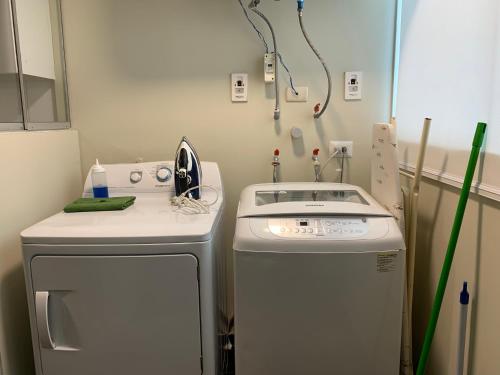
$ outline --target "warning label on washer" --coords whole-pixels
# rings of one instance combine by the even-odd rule
[[[391,253],[389,254],[385,253],[383,254],[378,254],[377,257],[377,271],[382,273],[391,272],[395,271],[396,269],[398,253]]]

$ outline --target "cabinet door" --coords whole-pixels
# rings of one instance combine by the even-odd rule
[[[16,57],[12,18],[11,5],[9,0],[0,0],[0,130],[23,129],[23,120],[20,91],[19,78]]]
[[[38,256],[32,260],[31,269],[36,311],[41,360],[44,375],[107,375],[111,374],[130,375],[144,374],[153,375],[179,374],[188,375],[201,373],[201,352],[198,271],[198,260],[190,254],[154,256]]]

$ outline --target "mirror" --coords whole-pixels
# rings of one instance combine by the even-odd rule
[[[19,77],[16,59],[11,5],[9,0],[0,0],[0,126],[3,128],[22,129],[23,120],[21,99]]]

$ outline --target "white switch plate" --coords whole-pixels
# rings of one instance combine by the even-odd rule
[[[232,102],[248,102],[248,74],[244,73],[231,73],[231,92]]]
[[[345,100],[362,100],[362,79],[363,73],[359,71],[357,72],[345,72]]]
[[[347,150],[343,157],[350,158],[352,158],[353,154],[353,142],[351,141],[330,141],[329,146],[329,155],[332,156],[338,149],[339,153],[334,157],[338,158],[342,158],[343,156],[341,151],[344,146]]]
[[[275,56],[274,52],[270,53],[266,53],[264,56],[264,79],[266,83],[271,83],[275,81]]]
[[[286,91],[286,98],[287,102],[307,102],[308,98],[308,87],[295,87],[297,94],[291,89],[293,88],[288,87]]]

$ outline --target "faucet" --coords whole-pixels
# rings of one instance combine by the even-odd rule
[[[280,152],[279,149],[275,149],[272,163],[273,169],[273,183],[278,183],[279,181],[279,169],[280,163],[279,156]]]

